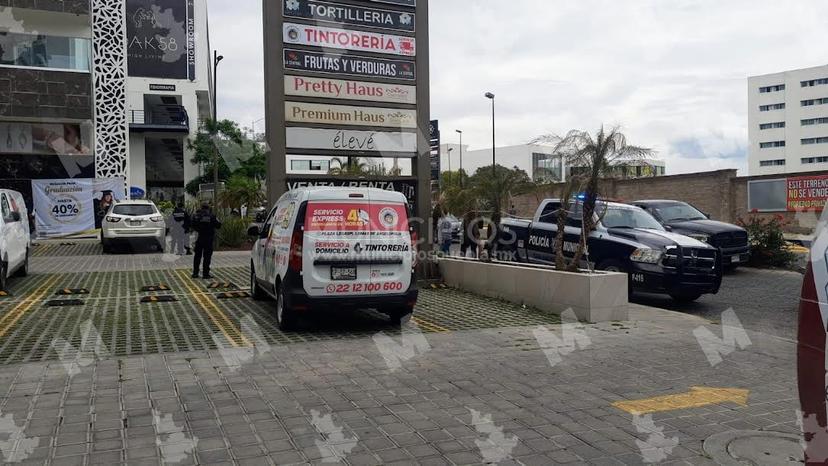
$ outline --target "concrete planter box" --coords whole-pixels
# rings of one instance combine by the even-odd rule
[[[623,321],[629,319],[628,279],[626,274],[601,272],[587,273],[575,273],[558,271],[551,267],[508,263],[488,263],[457,258],[442,258],[437,261],[443,278],[447,285],[478,294],[532,307],[559,315],[571,308],[579,320],[590,322]]]

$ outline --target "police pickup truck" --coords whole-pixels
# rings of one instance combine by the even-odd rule
[[[667,294],[677,301],[688,302],[698,299],[702,294],[716,294],[721,286],[722,274],[721,254],[718,249],[697,240],[668,231],[651,215],[636,206],[601,201],[596,204],[596,228],[588,237],[586,258],[592,266],[599,270],[628,273],[630,290]],[[541,203],[533,220],[506,219],[502,222],[498,244],[499,257],[507,256],[520,262],[554,265],[558,213],[562,206],[560,200],[550,199]],[[573,257],[580,240],[582,211],[582,203],[576,202],[571,207],[564,233],[564,252],[569,258]]]

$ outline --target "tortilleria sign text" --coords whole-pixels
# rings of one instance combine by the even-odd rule
[[[290,127],[286,129],[287,149],[339,151],[344,151],[362,153],[406,153],[412,157],[416,155],[417,147],[417,133],[393,132],[361,131],[342,129],[323,129]]]
[[[312,0],[283,0],[283,11],[285,16],[346,25],[361,26],[410,32],[415,32],[415,14],[408,12],[393,11]]]
[[[401,60],[388,60],[365,57],[360,57],[286,49],[284,53],[284,65],[287,70],[305,71],[339,75],[343,74],[360,77],[385,78],[412,81],[416,79],[416,67],[414,62]]]
[[[296,96],[353,100],[396,103],[405,104],[416,104],[416,88],[411,86],[339,80],[335,79],[289,76],[285,76],[285,95]]]
[[[327,124],[354,126],[369,126],[412,129],[417,127],[416,111],[369,107],[359,107],[339,105],[318,104],[291,102],[285,102],[285,118],[287,122]]]
[[[333,48],[356,51],[395,55],[408,56],[412,57],[416,55],[415,38],[360,31],[348,30],[290,23],[284,23],[283,28],[284,43],[308,46]]]

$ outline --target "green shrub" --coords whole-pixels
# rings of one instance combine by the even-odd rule
[[[782,216],[776,215],[770,219],[752,213],[747,221],[740,218],[737,223],[747,230],[751,247],[751,266],[787,267],[795,260],[795,256],[788,248],[788,244],[784,238],[784,229],[786,222]]]
[[[248,242],[249,238],[247,233],[250,223],[249,219],[242,217],[229,217],[222,220],[222,226],[218,231],[218,241],[220,247],[239,248]]]

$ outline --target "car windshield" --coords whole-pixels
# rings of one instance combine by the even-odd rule
[[[116,205],[113,209],[112,213],[117,215],[130,216],[143,216],[155,214],[156,210],[154,206],[145,204],[123,204],[121,205]]]
[[[691,205],[684,203],[677,203],[673,204],[656,207],[655,211],[660,218],[665,222],[689,221],[694,220],[704,220],[708,218],[705,215]]]
[[[663,231],[663,226],[654,218],[643,210],[638,208],[631,207],[609,206],[603,216],[602,222],[606,228],[638,228],[658,230]]]

